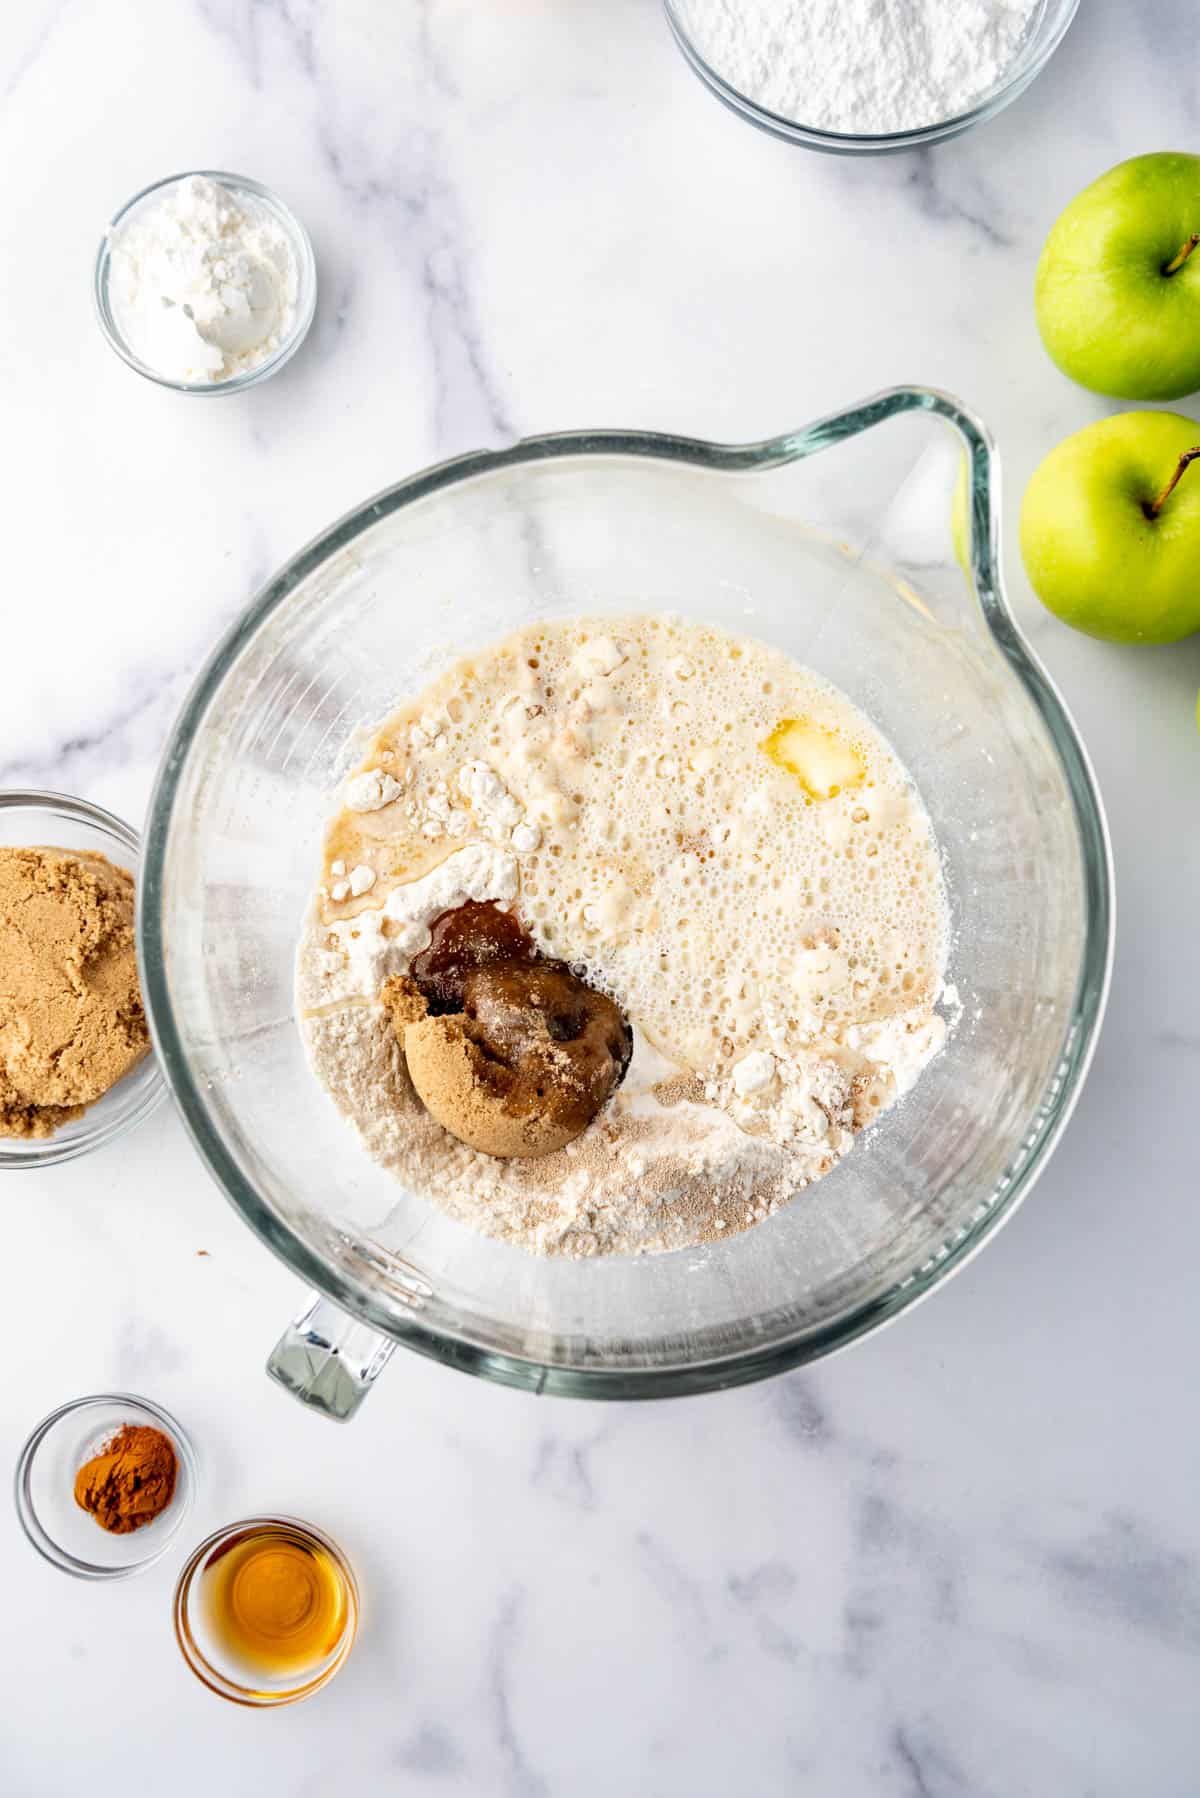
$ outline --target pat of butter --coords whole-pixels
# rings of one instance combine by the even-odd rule
[[[762,746],[767,755],[780,766],[797,777],[806,793],[813,799],[825,800],[862,783],[866,772],[862,758],[854,747],[834,731],[809,719],[785,719],[765,741]]]

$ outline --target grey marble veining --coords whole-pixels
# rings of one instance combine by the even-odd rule
[[[1190,1798],[1200,1787],[1195,1691],[1200,1657],[1200,1467],[1194,1411],[1200,832],[1196,828],[1200,643],[1134,653],[1073,637],[1035,605],[1015,557],[1015,499],[1049,444],[1107,408],[1058,377],[1040,350],[1030,309],[1033,262],[1050,217],[1074,190],[1124,154],[1196,144],[1200,83],[1191,0],[1087,0],[1056,62],[1020,102],[985,129],[926,154],[860,164],[817,157],[755,134],[707,95],[676,53],[655,0],[169,0],[17,0],[0,22],[0,147],[8,170],[0,252],[6,544],[0,783],[59,785],[140,819],[170,719],[208,648],[270,571],[345,508],[433,459],[543,429],[629,424],[739,440],[788,428],[881,386],[914,379],[952,388],[992,425],[1006,466],[1008,574],[1016,608],[1079,719],[1111,808],[1122,919],[1110,1017],[1075,1120],[1035,1195],[980,1259],[918,1311],[841,1358],[753,1389],[676,1403],[610,1408],[519,1396],[399,1354],[354,1426],[336,1433],[293,1407],[261,1374],[262,1358],[298,1299],[296,1284],[224,1205],[166,1110],[120,1147],[5,1190],[9,1333],[0,1445],[10,1459],[35,1418],[72,1393],[128,1384],[177,1409],[201,1444],[204,1485],[192,1532],[267,1505],[311,1515],[346,1543],[367,1594],[362,1636],[346,1672],[313,1703],[269,1719],[223,1707],[189,1678],[170,1640],[169,1598],[176,1561],[110,1590],[66,1580],[33,1557],[10,1516],[0,1531],[8,1625],[1,1633],[0,1789],[19,1798],[126,1792],[130,1742],[164,1755],[179,1796],[356,1793],[699,1797],[736,1792],[851,1798]],[[173,168],[234,167],[280,187],[313,231],[322,279],[320,314],[302,356],[261,391],[199,406],[140,384],[106,349],[90,315],[89,264],[104,219],[135,188]]]

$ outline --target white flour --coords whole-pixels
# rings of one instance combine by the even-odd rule
[[[582,1255],[672,1250],[751,1227],[832,1168],[939,1050],[947,1026],[934,1009],[942,986],[947,918],[940,863],[928,816],[892,751],[846,697],[776,649],[662,614],[536,624],[453,665],[384,725],[348,782],[326,842],[325,873],[298,952],[297,1000],[312,1068],[373,1156],[407,1186],[473,1227],[540,1253]],[[634,1056],[623,1084],[580,1138],[540,1160],[496,1159],[469,1149],[441,1128],[417,1098],[379,989],[428,944],[434,919],[469,899],[511,905],[543,954],[566,961],[619,1003],[634,1032]]]
[[[960,115],[998,83],[1013,62],[1037,7],[1036,0],[679,0],[680,19],[700,56],[737,92],[793,122],[845,134],[887,134],[933,124]]]

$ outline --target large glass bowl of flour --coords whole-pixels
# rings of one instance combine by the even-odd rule
[[[1002,111],[1038,77],[1060,45],[1079,7],[1076,0],[788,0],[664,0],[665,13],[681,52],[702,81],[734,113],[771,134],[812,149],[841,154],[877,154],[914,149],[956,136]]]
[[[767,442],[733,447],[642,433],[584,433],[530,440],[503,452],[469,455],[400,482],[327,530],[267,584],[210,659],[179,716],[157,783],[145,842],[140,923],[143,989],[162,1066],[202,1157],[248,1224],[316,1293],[275,1351],[271,1371],[310,1404],[347,1416],[397,1342],[501,1383],[597,1398],[682,1394],[751,1380],[827,1353],[897,1316],[977,1251],[1030,1188],[1068,1117],[1089,1061],[1105,998],[1111,950],[1110,858],[1100,802],[1070,717],[1017,630],[1000,587],[994,453],[981,426],[945,395],[903,388]],[[889,738],[927,804],[943,854],[954,929],[949,971],[963,1011],[944,1051],[836,1169],[770,1218],[732,1239],[672,1254],[541,1259],[473,1231],[402,1187],[367,1155],[311,1075],[294,1012],[293,959],[338,781],[355,758],[354,727],[379,721],[443,665],[538,618],[658,608],[768,641],[837,684]]]

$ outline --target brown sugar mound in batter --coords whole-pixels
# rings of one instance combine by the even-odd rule
[[[465,972],[461,980],[461,1012],[431,1015],[426,997],[414,981],[398,976],[386,982],[381,996],[403,1045],[410,1078],[424,1106],[441,1125],[467,1146],[499,1158],[539,1158],[564,1147],[584,1131],[623,1077],[631,1054],[631,1033],[618,1007],[556,961],[492,961]]]
[[[134,938],[134,883],[131,875],[101,855],[42,847],[0,849],[0,1136],[46,1137],[98,1099],[141,1059],[150,1044],[138,983]]]

